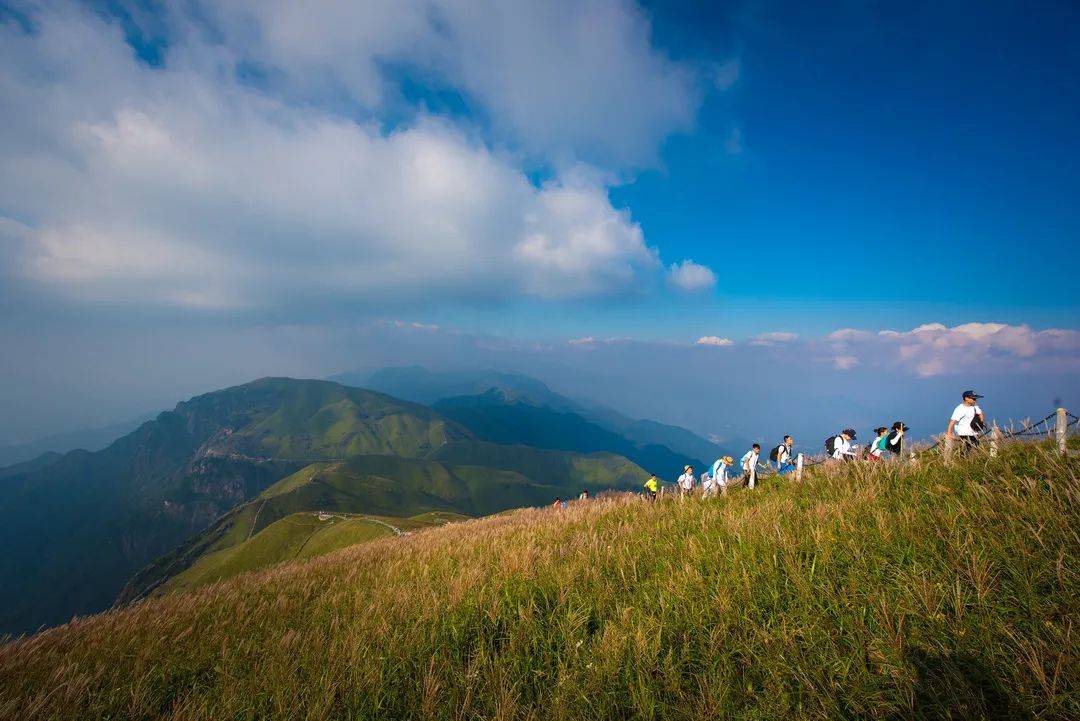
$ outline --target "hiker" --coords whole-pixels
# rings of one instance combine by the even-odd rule
[[[708,468],[702,472],[700,479],[702,490],[702,498],[708,498],[714,496],[716,492],[716,488],[711,474]]]
[[[796,467],[792,462],[792,456],[793,438],[789,435],[785,435],[782,443],[771,450],[769,458],[770,464],[780,475],[788,475],[792,474],[796,471]]]
[[[977,404],[977,400],[984,397],[971,390],[963,391],[961,404],[955,408],[950,419],[946,433],[949,440],[958,438],[961,442],[960,452],[966,454],[979,445],[979,434],[985,427],[985,417],[983,411]]]
[[[723,495],[727,495],[727,487],[730,482],[730,477],[729,470],[733,464],[733,458],[730,456],[725,456],[716,460],[712,467],[712,475],[714,494],[718,491]]]
[[[746,485],[751,489],[755,488],[756,475],[756,471],[761,449],[760,444],[754,443],[751,450],[744,454],[740,462],[743,475],[741,479],[741,484]]]
[[[579,501],[585,501],[589,500],[589,493],[587,489],[583,489],[578,498]]]
[[[838,435],[828,438],[825,443],[826,450],[834,460],[849,461],[854,459],[857,454],[852,449],[851,441],[856,439],[857,435],[855,429],[845,429]]]
[[[900,456],[903,450],[903,440],[906,433],[909,429],[902,421],[896,421],[892,426],[885,444],[885,448],[895,455]]]
[[[867,459],[873,461],[882,461],[884,452],[889,438],[889,429],[883,426],[875,429],[876,438],[870,443]]]
[[[655,501],[659,490],[659,485],[657,477],[655,474],[651,474],[649,478],[644,485],[650,501]]]
[[[558,509],[564,507],[564,503],[561,497],[557,497],[553,503],[552,507]]]
[[[679,477],[677,482],[679,489],[680,497],[684,497],[692,492],[695,479],[690,465],[686,465],[684,468],[684,473]]]

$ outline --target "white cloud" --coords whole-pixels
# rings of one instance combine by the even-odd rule
[[[717,279],[715,274],[710,268],[696,263],[691,260],[685,259],[680,263],[671,265],[668,270],[668,278],[670,283],[681,290],[689,292],[703,290],[715,286]]]
[[[872,337],[872,334],[866,331],[848,328],[843,329],[839,329],[828,334],[827,339],[835,341],[844,341],[862,339]]]
[[[791,332],[767,332],[755,336],[751,341],[751,345],[766,346],[780,344],[790,343],[798,339],[798,334]]]
[[[413,322],[398,320],[394,320],[393,324],[396,328],[400,328],[406,330],[418,331],[432,333],[440,331],[440,326],[436,324],[426,324],[418,322]]]
[[[294,103],[306,73],[326,62],[329,75],[352,78],[349,93],[377,107],[382,90],[375,63],[349,72],[348,54],[336,45],[354,43],[365,52],[430,37],[430,17],[418,19],[396,5],[378,18],[392,25],[387,38],[365,23],[339,25],[317,11],[304,15],[312,24],[288,22],[288,3],[250,5],[259,20],[246,51],[288,69],[289,86],[276,94],[235,80],[232,71],[239,49],[201,44],[198,33],[174,15],[174,25],[187,27],[158,69],[138,62],[124,40],[122,28],[79,6],[59,4],[35,10],[32,34],[13,23],[0,24],[0,115],[11,121],[0,139],[0,206],[12,216],[0,220],[8,228],[19,218],[18,241],[7,269],[74,299],[165,304],[195,308],[280,306],[315,299],[381,301],[446,298],[575,297],[637,292],[642,277],[660,270],[659,258],[627,211],[612,207],[600,173],[579,165],[536,188],[516,157],[497,152],[476,136],[445,121],[423,116],[390,132],[375,123],[358,123],[311,103]],[[602,43],[639,51],[642,38],[621,41],[610,35],[637,27],[640,17],[615,18]],[[327,57],[320,56],[317,38],[327,41]],[[663,85],[664,71],[655,70],[652,83]],[[231,33],[240,29],[230,18],[222,21]]]
[[[833,364],[836,369],[841,370],[849,370],[859,364],[859,359],[851,355],[838,355],[833,358]]]
[[[696,345],[718,347],[725,347],[732,346],[733,342],[730,339],[716,336],[702,336],[696,341]]]
[[[842,352],[857,349],[860,359],[867,359],[876,364],[905,369],[921,377],[969,372],[975,369],[1022,369],[1027,365],[1037,363],[1065,367],[1070,365],[1066,354],[1080,352],[1080,332],[1064,329],[1034,330],[1026,325],[1014,326],[1002,323],[983,323],[975,322],[948,327],[940,323],[922,324],[909,331],[883,330],[875,334],[849,329],[838,330],[828,336],[833,351]]]
[[[174,9],[173,32],[197,33],[199,23],[208,23],[238,57],[268,67],[275,90],[302,101],[344,94],[367,109],[379,109],[392,102],[397,91],[381,70],[388,64],[408,68],[459,91],[483,107],[502,136],[523,146],[528,152],[619,165],[653,162],[659,141],[671,133],[690,129],[701,97],[696,69],[669,59],[651,45],[649,18],[631,0],[602,0],[596,2],[509,0],[401,0],[354,3],[319,3],[317,7],[280,0],[236,0],[226,3],[205,1],[190,15]],[[739,74],[737,63],[718,72],[717,81]]]

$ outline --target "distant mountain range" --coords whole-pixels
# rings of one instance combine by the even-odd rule
[[[439,372],[415,365],[380,369],[372,373],[353,372],[333,376],[330,380],[374,389],[394,396],[431,406],[441,400],[481,394],[493,389],[502,392],[508,398],[564,413],[571,413],[642,448],[650,446],[665,446],[684,459],[676,465],[692,462],[711,462],[720,455],[748,449],[751,441],[727,425],[717,425],[727,431],[721,439],[722,446],[681,427],[648,420],[633,419],[611,408],[576,400],[555,392],[540,380],[529,376],[492,370],[468,370]],[[657,467],[656,472],[664,475],[670,471]]]
[[[555,495],[575,495],[583,488],[636,488],[644,480],[645,471],[627,458],[591,443],[588,453],[524,444],[558,434],[539,430],[498,445],[439,411],[373,391],[328,382],[277,378],[261,380],[192,398],[96,452],[78,450],[0,469],[0,600],[0,633],[21,633],[109,607],[121,592],[124,600],[162,589],[177,576],[212,578],[289,558],[290,543],[269,540],[293,537],[279,529],[253,544],[274,523],[298,512],[313,536],[319,529],[309,523],[311,512],[325,511],[406,519],[427,512],[486,514],[516,506],[549,503]],[[349,530],[322,535],[305,553],[370,534],[370,525],[350,519]],[[490,430],[495,421],[472,417],[474,426]],[[630,451],[634,447],[613,436],[612,446]]]
[[[78,449],[93,451],[101,450],[120,437],[134,430],[153,416],[147,416],[139,419],[98,428],[83,429],[50,435],[30,442],[17,444],[0,446],[0,466],[8,466],[36,459],[44,454],[59,454]]]

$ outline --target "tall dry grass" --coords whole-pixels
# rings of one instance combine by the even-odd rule
[[[648,503],[635,497],[578,503],[565,510],[525,510],[355,547],[305,563],[289,565],[74,622],[0,647],[0,718],[342,718],[376,719],[1031,718],[1080,718],[1080,671],[1075,652],[1080,589],[1077,461],[1016,443],[992,459],[982,455],[950,467],[852,464],[818,470],[801,483],[777,482],[717,499]]]

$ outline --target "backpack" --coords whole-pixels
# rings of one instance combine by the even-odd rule
[[[782,447],[782,444],[773,448],[770,453],[769,458],[770,461],[779,462],[779,457],[780,451]]]
[[[975,413],[972,418],[970,425],[971,430],[975,433],[978,434],[985,430],[986,426],[985,424],[977,413]]]
[[[840,436],[832,435],[826,439],[824,443],[824,447],[826,452],[831,455],[835,450],[835,440]]]

